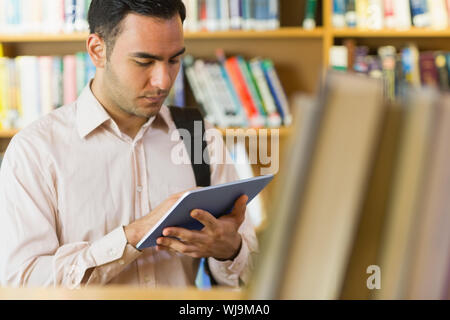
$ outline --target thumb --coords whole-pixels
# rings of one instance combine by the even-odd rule
[[[231,213],[232,216],[236,217],[237,221],[239,224],[240,225],[244,221],[245,217],[246,208],[248,200],[248,196],[246,195],[242,195],[235,203],[233,209]]]

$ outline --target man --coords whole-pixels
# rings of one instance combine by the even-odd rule
[[[236,286],[248,280],[252,264],[251,255],[257,251],[257,241],[249,220],[245,215],[247,197],[243,195],[236,203],[232,213],[217,219],[207,212],[196,210],[191,215],[205,226],[200,232],[176,228],[166,228],[156,247],[140,251],[135,248],[138,242],[178,199],[183,191],[196,187],[192,165],[175,165],[171,158],[171,150],[180,142],[171,140],[172,133],[177,130],[164,102],[178,74],[181,56],[185,51],[182,24],[185,18],[185,8],[180,0],[93,0],[89,12],[90,33],[86,48],[97,69],[95,78],[84,90],[76,102],[55,111],[24,129],[12,139],[5,156],[0,175],[0,279],[3,286],[61,286],[76,288],[84,285],[117,284],[148,286],[193,286],[201,257],[206,257],[212,276],[218,284]],[[211,163],[211,184],[217,184],[237,180],[233,165]],[[216,141],[223,150],[223,141]]]

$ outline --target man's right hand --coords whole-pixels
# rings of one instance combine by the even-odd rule
[[[199,188],[194,188],[189,190],[172,195],[147,215],[143,217],[124,227],[125,234],[128,242],[130,244],[135,248],[139,242],[146,234],[172,207],[186,192],[198,189]]]

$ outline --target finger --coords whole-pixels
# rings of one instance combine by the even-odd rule
[[[174,227],[170,227],[163,230],[163,236],[168,237],[174,237],[179,239],[184,242],[188,242],[190,243],[199,241],[202,235],[201,233],[195,230],[191,230],[193,231],[187,229]]]
[[[188,254],[194,251],[195,251],[196,247],[191,245],[186,244],[176,239],[170,238],[161,237],[157,239],[157,244],[158,246],[162,246],[170,249],[183,254]]]
[[[191,216],[195,219],[199,221],[201,223],[209,230],[216,230],[218,226],[217,220],[213,215],[206,211],[198,209],[192,211]]]
[[[241,223],[243,222],[245,218],[245,214],[248,200],[248,196],[246,195],[242,195],[235,203],[235,204],[231,213],[232,216],[235,216],[239,223]]]

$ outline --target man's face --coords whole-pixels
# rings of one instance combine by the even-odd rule
[[[122,22],[122,31],[116,39],[115,45],[105,66],[103,81],[103,86],[110,101],[116,109],[120,109],[130,115],[145,118],[149,118],[158,114],[176,78],[180,68],[181,56],[185,51],[182,22],[178,15],[169,20],[160,19],[133,14],[129,14]]]

